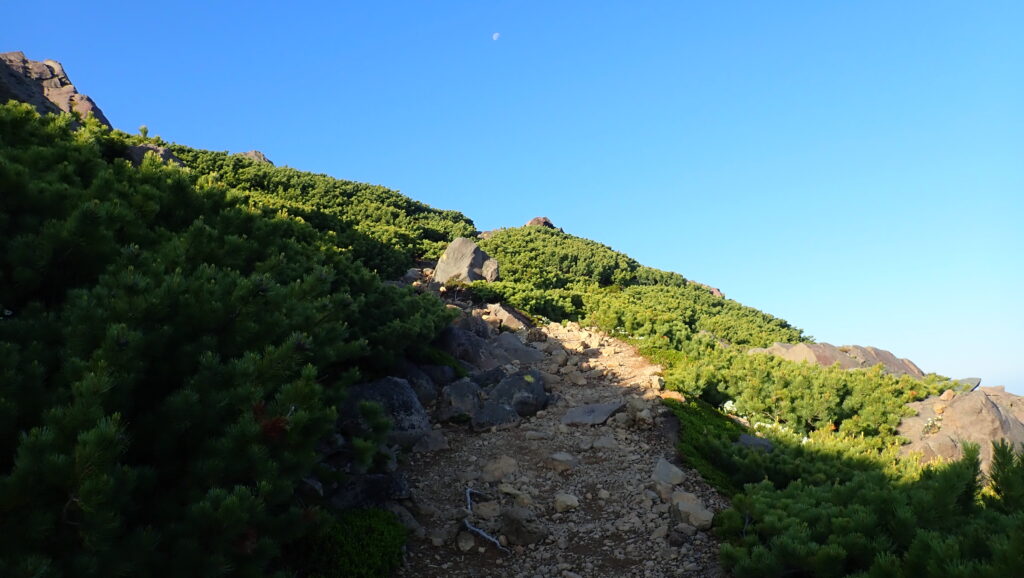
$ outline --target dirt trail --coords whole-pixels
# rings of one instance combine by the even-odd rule
[[[400,576],[413,577],[601,577],[724,576],[717,561],[718,546],[704,524],[679,514],[673,501],[694,501],[714,513],[729,505],[692,470],[661,465],[660,476],[671,478],[667,484],[656,484],[651,477],[661,459],[678,464],[672,441],[674,418],[661,404],[660,367],[652,365],[626,343],[578,326],[553,324],[534,331],[532,346],[546,353],[541,361],[528,365],[541,371],[554,399],[548,408],[510,428],[475,433],[465,426],[446,424],[438,427],[447,438],[450,449],[412,455],[403,467],[412,486],[414,515],[422,526],[419,537],[412,537]],[[625,404],[618,412],[599,425],[567,425],[562,420],[569,410],[594,409],[590,404]],[[499,541],[492,544],[482,533]]]

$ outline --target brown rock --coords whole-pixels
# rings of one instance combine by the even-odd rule
[[[901,452],[905,454],[920,452],[925,462],[938,459],[955,460],[962,456],[962,442],[979,443],[982,470],[988,472],[991,466],[993,441],[1003,439],[1020,448],[1024,448],[1024,422],[1020,419],[1024,413],[1024,398],[1000,391],[985,391],[991,388],[981,388],[976,391],[958,394],[947,402],[936,396],[907,405],[918,412],[916,416],[903,418],[896,433],[911,440],[909,444],[902,446]]]
[[[109,121],[91,98],[78,92],[76,88],[70,81],[61,64],[55,60],[36,61],[28,60],[21,51],[0,53],[0,103],[12,99],[30,104],[42,114],[63,112],[76,113],[84,117],[92,115],[104,125],[111,126]]]
[[[793,344],[777,342],[768,348],[756,348],[748,350],[748,354],[771,354],[791,361],[812,363],[824,366],[830,366],[837,363],[844,369],[866,369],[882,363],[885,372],[894,375],[908,375],[919,380],[925,374],[910,360],[898,358],[890,352],[872,347],[852,346],[837,347],[827,343],[803,343]]]

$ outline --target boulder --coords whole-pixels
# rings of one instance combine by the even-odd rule
[[[826,366],[838,363],[842,369],[865,369],[881,364],[885,372],[894,375],[908,375],[919,380],[925,375],[914,363],[907,359],[898,358],[890,352],[872,347],[852,346],[837,347],[827,343],[803,343],[793,344],[777,342],[768,348],[755,348],[748,350],[748,354],[769,354],[796,362],[806,362]]]
[[[498,328],[506,328],[515,331],[525,330],[534,327],[532,323],[526,315],[512,307],[501,303],[495,303],[487,306],[488,321],[498,326]]]
[[[477,414],[482,405],[483,393],[480,387],[468,378],[463,378],[444,387],[438,400],[436,416],[439,421],[450,421],[454,420],[469,421]]]
[[[537,370],[522,370],[505,378],[501,382],[488,392],[489,403],[496,403],[510,406],[520,417],[529,417],[548,406],[549,396],[545,390],[543,377]]]
[[[393,377],[387,377],[373,382],[358,384],[350,387],[348,391],[348,399],[339,409],[340,419],[344,422],[361,421],[357,409],[359,402],[366,401],[379,404],[392,425],[388,435],[388,442],[410,448],[432,430],[428,415],[408,381]]]
[[[60,63],[53,60],[35,61],[27,59],[23,52],[15,52],[0,53],[0,103],[4,103],[11,99],[27,103],[35,107],[40,114],[68,112],[78,114],[83,117],[91,115],[110,128],[110,122],[92,99],[78,91],[69,79]]]
[[[438,387],[432,378],[421,368],[411,363],[406,363],[402,370],[403,376],[413,389],[421,403],[425,407],[430,407],[437,401],[438,395]]]
[[[652,480],[657,483],[672,486],[680,484],[685,480],[685,474],[681,469],[669,462],[664,458],[660,458],[656,464],[652,473]]]
[[[183,165],[182,161],[171,152],[168,148],[147,143],[145,144],[128,146],[125,152],[126,156],[132,165],[137,167],[141,165],[146,155],[151,152],[155,154],[164,164],[172,163]]]
[[[267,164],[274,167],[274,164],[265,154],[260,151],[256,150],[252,150],[242,153],[238,153],[238,156],[244,157],[254,161],[258,164]]]
[[[472,241],[467,238],[456,238],[446,249],[440,258],[433,274],[433,280],[438,283],[444,284],[450,281],[465,283],[476,281],[496,281],[498,277],[498,263],[491,258]]]
[[[525,226],[535,226],[548,228],[553,229],[557,229],[553,223],[549,218],[541,216],[542,217],[536,217],[527,222]]]
[[[511,359],[517,360],[522,363],[535,363],[545,359],[544,353],[532,347],[525,345],[516,334],[504,332],[500,334],[493,339],[494,349]],[[495,355],[495,357],[500,357],[500,355]]]
[[[438,339],[437,344],[441,349],[456,359],[467,363],[480,370],[489,370],[509,363],[513,359],[500,348],[492,345],[490,341],[484,339],[473,333],[455,326],[449,326],[444,329]]]
[[[519,414],[508,403],[497,402],[493,400],[488,400],[475,412],[471,420],[471,426],[476,431],[484,431],[493,428],[502,428],[514,425],[521,421]]]
[[[1024,398],[993,388],[980,388],[974,391],[960,393],[945,401],[938,395],[908,405],[917,412],[916,416],[903,418],[896,433],[909,439],[910,443],[900,449],[905,454],[919,452],[925,462],[939,459],[954,460],[962,456],[963,441],[979,444],[982,470],[988,472],[991,468],[992,442],[1002,439],[1024,450]]]

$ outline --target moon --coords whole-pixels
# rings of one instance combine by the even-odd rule
[[[492,40],[495,41],[499,40],[500,36],[500,32],[496,32],[492,34]]]

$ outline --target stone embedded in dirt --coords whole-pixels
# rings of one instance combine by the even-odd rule
[[[652,479],[657,483],[665,484],[670,486],[674,486],[682,483],[686,476],[683,471],[663,458],[660,458],[656,464],[652,474]]]
[[[513,426],[521,421],[521,417],[511,405],[493,400],[487,400],[474,414],[470,422],[474,431],[483,431],[495,428],[503,429]]]
[[[561,419],[561,423],[568,425],[599,425],[604,423],[613,415],[624,407],[624,402],[611,402],[609,403],[590,404],[571,408]]]
[[[500,505],[498,501],[489,501],[473,504],[473,514],[486,519],[492,519],[496,518],[500,515],[501,511]]]
[[[565,493],[559,493],[555,495],[553,503],[555,511],[559,513],[575,509],[579,507],[579,499],[573,495]]]
[[[528,545],[538,542],[547,536],[548,531],[538,519],[534,512],[524,507],[514,507],[502,513],[501,533],[507,537],[509,543],[516,545]]]
[[[570,472],[579,465],[579,460],[574,456],[566,452],[556,452],[547,458],[546,463],[550,468],[559,473],[563,473]]]
[[[670,513],[673,519],[679,522],[689,524],[701,530],[705,530],[711,527],[714,515],[695,494],[687,492],[675,492],[672,496]]]
[[[536,349],[525,345],[516,334],[505,332],[500,334],[492,340],[495,349],[499,351],[508,357],[523,363],[535,363],[545,359],[545,354]]]
[[[468,552],[474,548],[475,544],[475,538],[471,533],[465,531],[458,533],[457,540],[457,545],[459,550],[463,552]]]
[[[592,447],[598,449],[617,449],[619,446],[614,436],[610,435],[606,435],[596,438],[592,443]]]
[[[483,467],[482,474],[483,481],[488,482],[494,482],[499,481],[512,474],[518,471],[518,464],[515,459],[503,455],[489,462]]]

